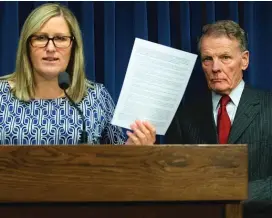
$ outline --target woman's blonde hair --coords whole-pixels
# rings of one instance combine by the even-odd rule
[[[33,10],[26,20],[22,28],[17,52],[15,72],[2,78],[9,80],[14,83],[14,87],[12,87],[12,91],[19,100],[28,101],[34,98],[35,92],[34,90],[35,84],[32,65],[30,60],[29,51],[30,44],[29,41],[31,36],[35,33],[39,31],[43,24],[53,17],[62,16],[66,21],[69,27],[71,33],[74,37],[70,60],[66,70],[69,74],[71,78],[71,85],[67,92],[75,102],[81,101],[86,94],[87,87],[92,85],[86,79],[85,72],[82,35],[77,20],[71,11],[66,7],[62,5],[53,3],[48,3],[40,6]]]

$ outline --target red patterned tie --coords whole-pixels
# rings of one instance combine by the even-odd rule
[[[219,144],[226,144],[228,141],[228,139],[231,127],[231,122],[226,109],[226,105],[230,102],[231,98],[227,95],[223,96],[222,96],[220,100],[220,107],[218,111],[217,122],[218,135],[219,139]]]

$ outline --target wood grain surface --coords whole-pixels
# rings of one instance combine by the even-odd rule
[[[227,204],[225,207],[225,217],[228,218],[243,218],[243,209],[242,204],[236,203],[238,204]]]
[[[247,181],[248,177],[247,168],[247,145],[241,145],[192,145],[188,146],[184,145],[128,146],[107,146],[101,145],[97,146],[0,146],[0,202],[110,202],[127,201],[179,201],[243,200],[247,198]]]

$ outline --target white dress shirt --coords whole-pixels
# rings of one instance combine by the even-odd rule
[[[244,90],[245,82],[242,80],[237,87],[233,90],[232,91],[229,96],[231,99],[231,101],[227,104],[226,108],[232,124],[238,107],[239,103],[243,90]],[[217,119],[218,111],[220,106],[219,102],[222,96],[212,91],[212,96],[213,112],[215,123],[217,127]]]

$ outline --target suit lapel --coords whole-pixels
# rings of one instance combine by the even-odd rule
[[[208,92],[208,93],[202,100],[197,108],[198,112],[198,113],[194,115],[196,125],[199,129],[199,133],[201,141],[200,143],[215,144],[217,143],[217,135],[216,126],[214,120],[212,102],[211,92]]]
[[[201,133],[203,133],[203,136],[201,136],[205,139],[206,143],[211,144],[216,144],[218,140],[217,137],[217,132],[215,123],[214,119],[212,106],[212,102],[210,101],[209,111],[208,109],[206,112],[206,116],[203,117],[202,128]]]
[[[230,144],[232,144],[237,143],[236,142],[252,121],[259,112],[260,108],[260,100],[258,95],[254,91],[247,87],[246,86],[243,92],[236,112],[233,124],[231,128],[231,130],[228,142]]]

